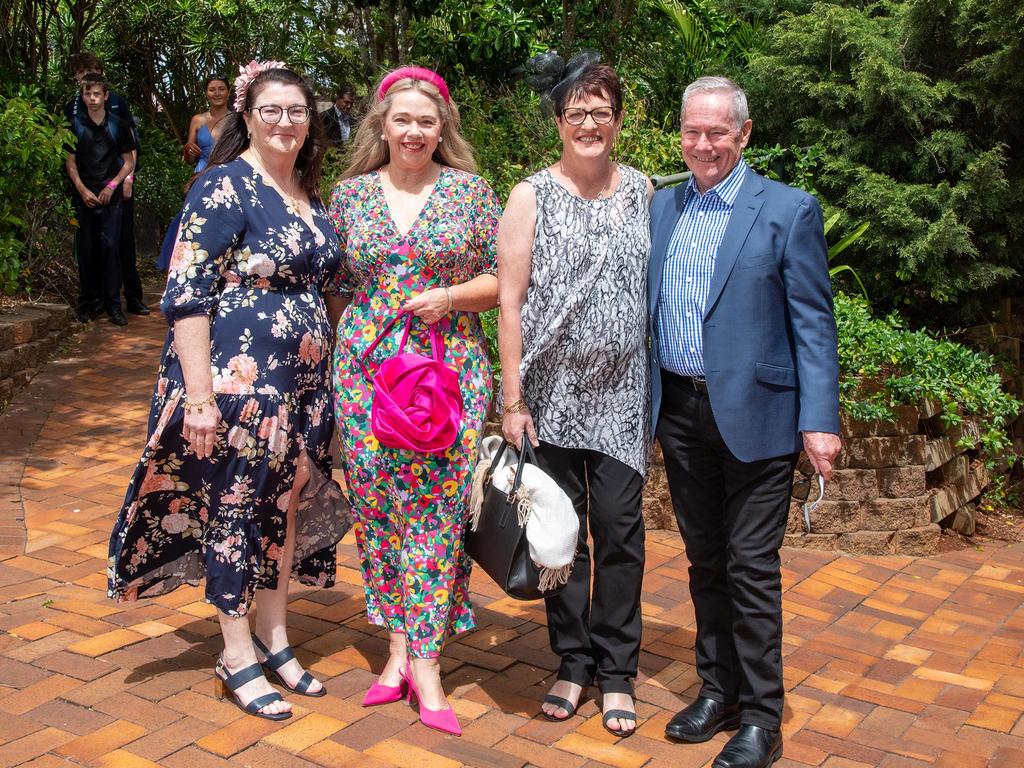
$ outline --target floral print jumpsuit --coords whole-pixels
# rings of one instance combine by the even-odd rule
[[[455,311],[438,322],[445,344],[445,363],[459,372],[464,403],[464,418],[455,444],[443,454],[427,454],[381,446],[371,431],[370,417],[373,389],[358,363],[363,353],[406,300],[428,288],[463,283],[479,275],[496,272],[496,235],[501,206],[484,179],[445,166],[422,211],[404,237],[394,227],[377,171],[340,182],[332,193],[328,211],[341,241],[343,259],[334,290],[351,300],[339,324],[334,361],[335,406],[370,622],[406,636],[409,654],[422,658],[438,657],[446,639],[475,626],[468,591],[470,562],[462,547],[471,479],[481,432],[491,398],[492,382],[487,343],[476,314]],[[396,353],[404,323],[398,323],[367,363],[372,376],[378,363]],[[429,354],[429,338],[424,323],[414,319],[408,350]]]
[[[229,615],[245,615],[258,588],[277,588],[286,534],[286,515],[301,451],[309,456],[311,479],[302,492],[296,523],[295,575],[304,583],[329,588],[336,578],[335,546],[351,525],[348,506],[339,486],[331,478],[330,442],[333,430],[328,356],[332,331],[322,294],[338,267],[340,254],[322,203],[312,201],[313,228],[242,158],[206,172],[191,188],[182,215],[161,308],[170,326],[152,401],[147,444],[136,468],[109,543],[109,596],[117,600],[153,597],[206,577],[205,599]],[[174,321],[191,316],[209,317],[212,384],[221,418],[211,459],[199,460],[182,435],[184,379],[174,344]]]

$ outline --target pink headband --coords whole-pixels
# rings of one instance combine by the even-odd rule
[[[254,79],[260,74],[271,69],[288,69],[285,63],[278,61],[259,61],[254,59],[246,65],[239,65],[239,73],[234,82],[235,95],[234,107],[236,112],[242,112],[245,106],[248,89]]]
[[[390,88],[398,81],[409,78],[426,82],[435,85],[446,105],[450,103],[450,95],[448,87],[443,78],[434,71],[424,67],[416,66],[406,66],[397,69],[387,75],[381,83],[377,92],[377,97],[379,101],[385,98]]]

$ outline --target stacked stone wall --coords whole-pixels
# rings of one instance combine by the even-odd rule
[[[803,504],[818,497],[818,483],[808,460],[802,454],[794,475],[793,494],[785,539],[786,545],[860,554],[929,555],[936,551],[942,526],[973,534],[975,501],[990,480],[981,462],[970,459],[978,432],[976,423],[966,420],[957,428],[945,428],[937,404],[926,402],[919,407],[905,406],[897,408],[893,422],[860,422],[844,417],[842,423],[844,445],[821,503],[810,513],[810,533],[805,528]],[[677,530],[659,449],[644,493],[644,513],[648,528]]]
[[[19,306],[11,312],[0,315],[0,407],[10,401],[15,391],[25,386],[36,374],[68,333],[74,319],[69,307],[62,304],[37,303]]]

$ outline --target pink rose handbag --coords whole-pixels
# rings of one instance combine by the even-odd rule
[[[415,315],[401,311],[381,331],[359,360],[364,373],[373,386],[371,413],[371,430],[380,443],[387,447],[426,453],[443,453],[455,443],[463,417],[464,406],[458,373],[444,364],[444,343],[436,323],[429,325],[432,356],[404,351]],[[404,314],[406,316],[404,333],[396,354],[380,363],[375,374],[371,375],[367,367],[367,360]]]

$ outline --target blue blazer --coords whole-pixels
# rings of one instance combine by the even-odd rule
[[[803,431],[839,433],[838,369],[837,338],[821,210],[817,200],[805,192],[764,178],[748,169],[718,250],[703,319],[703,352],[708,391],[713,414],[725,443],[740,461],[751,462],[801,451]],[[657,425],[662,395],[658,336],[655,322],[669,240],[682,210],[685,185],[657,192],[651,204],[652,249],[648,284],[651,339],[652,435]]]

